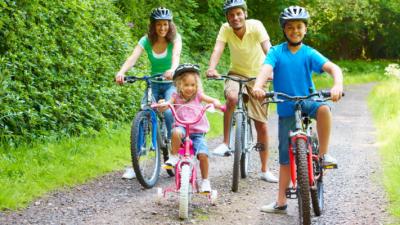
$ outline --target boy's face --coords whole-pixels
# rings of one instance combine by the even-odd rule
[[[293,43],[298,43],[302,41],[307,31],[307,29],[306,25],[303,21],[299,20],[294,20],[292,21],[287,21],[284,28],[284,32],[289,41]]]
[[[246,12],[242,8],[238,7],[230,9],[229,9],[226,15],[227,20],[230,26],[235,30],[239,30],[245,26]]]

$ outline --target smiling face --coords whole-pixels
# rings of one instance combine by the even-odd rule
[[[239,30],[245,27],[245,21],[247,14],[247,12],[243,9],[239,7],[237,7],[235,8],[229,9],[229,10],[226,15],[227,20],[230,26],[235,30]]]
[[[198,85],[197,84],[197,77],[198,75],[194,72],[186,72],[181,79],[180,84],[180,93],[184,99],[188,100],[192,98],[197,92]]]
[[[157,36],[162,37],[166,37],[167,34],[169,30],[169,21],[167,20],[157,20],[155,23],[155,28]]]
[[[306,25],[303,21],[299,20],[294,20],[292,21],[287,21],[284,28],[284,32],[289,42],[294,43],[300,43],[303,39],[307,31],[307,29]]]

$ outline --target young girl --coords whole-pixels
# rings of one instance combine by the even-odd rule
[[[191,109],[196,108],[202,109],[202,102],[215,104],[213,105],[217,108],[221,108],[221,104],[219,100],[208,96],[203,93],[202,90],[199,72],[199,66],[191,64],[180,64],[177,68],[173,76],[173,78],[177,91],[173,93],[169,103],[173,104],[179,117],[183,118],[186,120],[191,120],[198,115],[195,113],[191,112]],[[211,192],[210,182],[208,178],[208,169],[209,165],[208,161],[209,151],[204,136],[209,131],[209,124],[205,114],[202,119],[197,123],[190,126],[190,137],[193,142],[193,146],[198,159],[200,162],[200,167],[202,179],[200,188],[200,192]],[[168,167],[175,166],[179,160],[178,151],[186,132],[184,125],[180,124],[177,121],[172,131],[172,148],[170,157],[165,166]],[[190,107],[181,106],[184,105],[190,105]],[[178,108],[183,107],[182,110]]]

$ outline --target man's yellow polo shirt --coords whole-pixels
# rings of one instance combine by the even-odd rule
[[[251,19],[245,21],[246,31],[242,39],[238,38],[228,23],[224,23],[221,27],[218,35],[217,40],[227,43],[229,47],[230,51],[230,72],[250,77],[256,77],[258,74],[265,58],[265,55],[261,47],[261,43],[269,39],[268,33],[262,23],[257,20]]]

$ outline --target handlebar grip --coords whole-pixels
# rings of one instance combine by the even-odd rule
[[[224,80],[224,78],[220,77],[207,77],[207,80]]]
[[[329,90],[322,90],[321,93],[323,97],[327,98],[331,97],[331,94]],[[342,91],[342,97],[346,96],[345,95],[344,91],[343,93]]]
[[[138,79],[134,76],[125,76],[124,78],[124,82],[132,83],[136,81]]]
[[[270,98],[274,97],[275,93],[274,95],[274,92],[265,92],[265,98]]]
[[[226,105],[222,105],[220,108],[220,109],[222,112],[226,112],[227,108],[227,106]]]

